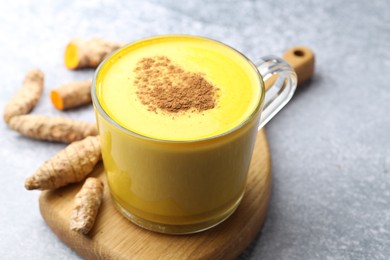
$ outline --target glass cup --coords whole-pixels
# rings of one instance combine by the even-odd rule
[[[244,122],[221,134],[203,139],[187,141],[168,141],[144,136],[129,130],[121,125],[105,111],[97,96],[98,86],[98,78],[106,64],[111,63],[115,55],[119,55],[135,44],[147,44],[150,40],[180,37],[190,39],[203,39],[227,47],[224,44],[210,39],[193,36],[177,35],[166,35],[145,39],[125,46],[105,59],[96,71],[92,86],[92,97],[101,140],[103,162],[112,199],[116,207],[123,215],[134,223],[149,230],[171,234],[185,234],[199,232],[210,228],[220,223],[230,216],[238,206],[244,194],[248,171],[257,133],[291,98],[297,85],[297,79],[294,70],[282,59],[272,56],[267,56],[254,63],[233,48],[229,48],[243,57],[257,75],[259,79],[260,96],[254,111]],[[278,77],[266,92],[264,82],[274,75]]]

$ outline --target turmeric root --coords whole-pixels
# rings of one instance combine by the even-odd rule
[[[106,57],[114,51],[120,48],[124,44],[109,41],[102,39],[97,38],[89,40],[84,40],[76,38],[71,41],[66,47],[65,52],[65,66],[69,69],[73,70],[77,69],[90,67],[91,68],[96,68],[100,63]]]
[[[70,83],[59,87],[51,91],[50,96],[52,103],[57,109],[61,110],[65,110],[70,108],[74,108],[79,106],[91,103],[91,87],[92,81],[90,78],[89,80],[79,81]]]
[[[23,82],[23,86],[8,103],[5,108],[3,118],[4,116],[4,121],[8,124],[12,117],[29,113],[35,106],[39,100],[42,94],[43,90],[44,75],[43,72],[38,69],[33,69],[28,71]]]
[[[81,189],[76,196],[75,199],[74,207],[71,213],[70,228],[71,230],[76,231],[83,234],[86,234],[90,231],[94,224],[103,196],[104,185],[99,179],[90,177],[91,178],[87,178],[84,184]]]
[[[54,189],[73,183],[81,181],[92,171],[94,167],[101,158],[101,151],[99,137],[88,137],[80,141],[74,142],[68,146],[46,162],[30,177],[25,180],[25,188],[28,190],[39,189],[41,190]]]
[[[99,134],[95,123],[82,122],[60,117],[49,117],[41,115],[22,115],[11,118],[9,125],[10,128],[28,137],[35,139],[68,143],[83,139],[88,136],[95,136]]]

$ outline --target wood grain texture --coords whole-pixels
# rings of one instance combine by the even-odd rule
[[[264,129],[258,133],[254,152],[248,175],[246,192],[240,205],[234,214],[221,224],[207,231],[190,235],[165,235],[145,230],[133,224],[125,218],[115,209],[110,197],[103,167],[101,163],[96,167],[91,175],[100,178],[105,184],[104,198],[94,226],[90,233],[86,236],[74,232],[69,229],[70,214],[73,204],[74,197],[81,187],[82,183],[72,185],[56,190],[42,192],[40,198],[40,211],[46,222],[56,235],[79,254],[87,259],[227,259],[231,259],[239,255],[249,244],[260,230],[265,219],[271,188],[271,159]]]
[[[284,53],[283,57],[295,71],[298,77],[298,85],[300,85],[311,78],[314,73],[315,63],[315,56],[313,52],[310,48],[302,46],[296,46],[291,48]]]
[[[296,46],[287,50],[283,55],[283,59],[293,68],[297,75],[297,82],[298,86],[309,80],[313,76],[315,68],[315,57],[314,53],[310,48],[302,46]],[[268,91],[278,78],[278,74],[273,74],[268,80],[264,82],[265,84],[265,89]]]

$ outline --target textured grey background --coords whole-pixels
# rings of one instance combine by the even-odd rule
[[[64,115],[52,108],[48,98],[49,91],[60,84],[91,76],[93,71],[71,72],[64,68],[62,60],[64,45],[73,37],[101,36],[111,40],[131,41],[152,35],[170,33],[184,33],[211,37],[231,45],[253,59],[268,54],[280,54],[289,47],[298,44],[310,46],[316,52],[317,66],[315,78],[299,90],[291,103],[266,126],[273,158],[273,188],[269,211],[264,227],[256,239],[240,258],[245,259],[390,259],[390,89],[388,77],[390,72],[390,1],[298,1],[248,1],[159,1],[155,0],[139,1],[49,1],[0,0],[0,74],[1,84],[0,108],[16,92],[26,71],[32,67],[40,67],[46,74],[46,86],[44,96],[33,113]],[[10,131],[1,120],[0,127],[1,188],[0,199],[0,250],[2,259],[79,259],[77,255],[58,239],[45,224],[38,211],[38,192],[26,192],[23,187],[24,178],[29,175],[44,161],[56,153],[63,145],[30,140]],[[75,111],[66,112],[66,117],[94,121],[91,106]]]

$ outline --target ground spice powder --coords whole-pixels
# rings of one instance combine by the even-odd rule
[[[191,112],[200,112],[214,108],[216,105],[218,88],[204,78],[202,74],[186,71],[179,66],[175,64],[166,56],[155,56],[141,59],[136,65],[134,71],[135,75],[134,84],[137,88],[137,95],[142,104],[146,105],[149,111],[174,113],[190,111]]]

